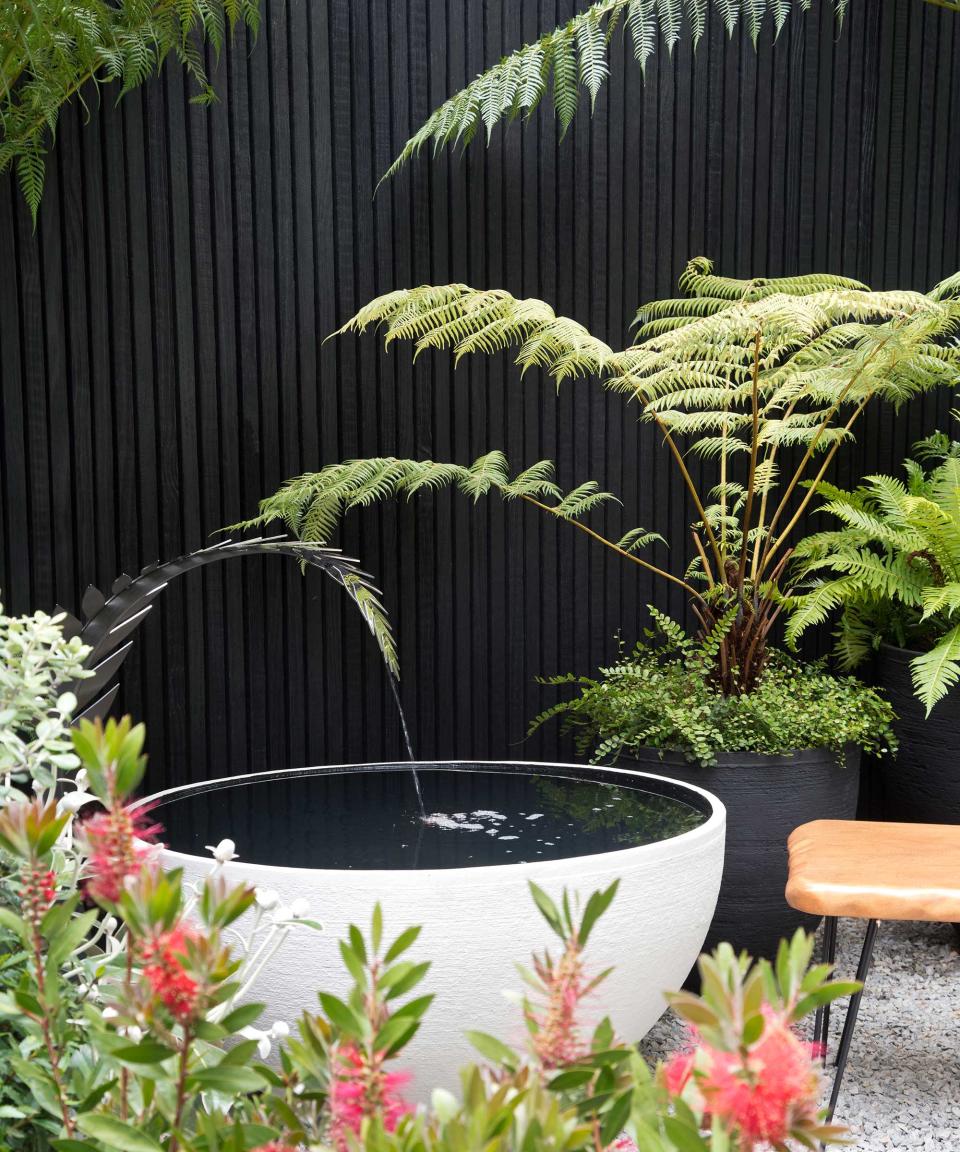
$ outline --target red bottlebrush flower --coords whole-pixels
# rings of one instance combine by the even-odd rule
[[[333,1062],[333,1076],[329,1091],[330,1138],[339,1152],[347,1152],[350,1148],[349,1134],[359,1135],[363,1120],[368,1117],[379,1116],[386,1131],[393,1132],[401,1118],[412,1110],[399,1091],[411,1078],[406,1072],[385,1072],[383,1054],[377,1054],[372,1060],[354,1044],[344,1044],[338,1051]]]
[[[532,1044],[535,1056],[544,1068],[551,1069],[577,1062],[585,1055],[586,1050],[579,1033],[578,1010],[586,991],[587,985],[580,946],[575,939],[571,939],[556,964],[535,960],[536,969],[547,993],[546,1004],[540,1012],[528,1005],[527,1020],[534,1025]]]
[[[664,1074],[667,1089],[673,1097],[680,1095],[689,1082],[693,1072],[695,1057],[694,1052],[679,1052],[672,1055],[664,1068]]]
[[[147,823],[148,811],[144,806],[134,810],[121,804],[86,819],[78,826],[78,838],[87,856],[85,889],[90,897],[100,903],[114,904],[120,899],[127,879],[138,874],[151,855],[152,847],[150,843],[161,830],[160,825]]]
[[[44,916],[53,904],[56,896],[57,886],[57,876],[53,870],[44,869],[36,865],[25,865],[21,875],[20,895],[27,918],[34,927],[38,927]]]
[[[744,1060],[740,1053],[701,1049],[707,1056],[699,1086],[709,1112],[739,1133],[741,1152],[751,1152],[755,1147],[781,1144],[795,1125],[816,1115],[819,1096],[819,1075],[812,1061],[811,1045],[803,1042],[780,1017],[768,1010],[763,1034]]]
[[[186,1024],[195,1018],[200,1002],[200,986],[197,980],[186,971],[185,964],[190,936],[189,930],[182,926],[176,926],[147,941],[141,946],[141,957],[144,963],[143,973],[154,995],[180,1024]]]

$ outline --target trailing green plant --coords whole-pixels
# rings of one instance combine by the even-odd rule
[[[435,152],[445,146],[467,145],[480,133],[489,142],[496,123],[531,116],[550,91],[562,138],[573,121],[583,93],[588,93],[591,112],[610,72],[608,57],[611,43],[621,24],[631,42],[633,54],[643,75],[660,39],[669,54],[685,34],[696,48],[706,29],[709,9],[715,10],[731,38],[741,22],[747,29],[755,49],[764,22],[770,21],[777,38],[792,11],[808,11],[812,0],[600,0],[574,15],[569,21],[507,55],[434,110],[404,146],[382,179],[389,179],[430,143]],[[925,0],[932,5],[960,13],[960,0]],[[842,22],[849,0],[833,0],[838,25]]]
[[[206,40],[218,56],[239,21],[256,33],[259,23],[259,0],[6,0],[0,7],[0,172],[15,165],[20,187],[35,221],[43,190],[46,151],[55,134],[60,110],[72,97],[80,98],[89,81],[97,88],[114,84],[119,86],[118,99],[143,83],[172,56],[187,70],[198,89],[193,102],[206,104],[216,98],[205,67],[203,45]]]
[[[684,589],[704,639],[729,615],[709,677],[726,696],[751,691],[766,662],[770,632],[782,609],[780,582],[792,552],[792,539],[814,494],[802,482],[820,482],[867,406],[876,399],[896,405],[937,384],[956,381],[960,350],[945,340],[960,327],[960,273],[925,294],[906,291],[873,292],[854,280],[828,275],[742,280],[715,275],[709,259],[691,260],[680,281],[682,297],[649,303],[637,315],[639,341],[616,352],[576,321],[556,314],[545,302],[456,284],[397,290],[371,301],[341,331],[383,326],[386,347],[399,340],[413,340],[417,355],[426,349],[453,348],[456,362],[470,352],[494,353],[515,346],[520,369],[541,368],[558,383],[581,376],[598,378],[604,387],[636,405],[643,419],[655,425],[686,487],[696,517],[689,530],[694,558],[681,574],[636,553],[663,538],[638,527],[614,541],[584,522],[583,516],[611,498],[591,481],[564,495],[554,484],[551,462],[542,460],[510,480],[503,455],[492,451],[470,466],[389,458],[347,461],[292,480],[260,504],[259,515],[237,528],[281,519],[302,540],[328,541],[346,511],[381,500],[454,485],[475,499],[493,490],[571,524],[631,563]],[[708,480],[698,484],[687,464],[688,452],[703,459]]]
[[[854,677],[836,677],[820,662],[801,663],[784,652],[774,651],[750,693],[725,696],[708,675],[715,662],[719,633],[698,642],[651,606],[656,627],[612,665],[601,669],[597,678],[568,674],[542,679],[541,683],[556,687],[576,686],[577,696],[558,702],[535,718],[530,732],[556,718],[572,733],[580,754],[590,753],[593,763],[607,762],[646,746],[679,753],[705,766],[715,763],[719,753],[734,752],[785,754],[804,748],[831,748],[841,757],[850,744],[881,755],[895,746],[892,708],[881,696]]]
[[[802,589],[789,600],[788,640],[794,644],[806,629],[840,612],[835,647],[842,667],[852,670],[884,642],[920,650],[910,663],[915,692],[929,714],[960,678],[960,443],[939,434],[915,445],[920,459],[904,461],[905,482],[886,475],[869,476],[852,492],[821,482],[817,492],[827,500],[820,510],[838,519],[843,526],[812,535],[798,545],[794,555],[795,572]]]

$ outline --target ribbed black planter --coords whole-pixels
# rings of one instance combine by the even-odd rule
[[[886,693],[898,717],[895,727],[900,742],[897,757],[885,757],[878,764],[882,785],[882,814],[885,819],[905,822],[960,823],[960,690],[956,688],[937,704],[927,719],[923,706],[914,694],[909,663],[919,653],[884,645],[877,659],[877,683]]]
[[[843,763],[828,749],[810,749],[779,756],[749,753],[721,754],[715,767],[704,768],[689,762],[680,753],[661,753],[652,748],[617,761],[620,768],[635,765],[638,769],[694,783],[716,795],[727,808],[727,835],[724,871],[718,904],[705,947],[709,949],[724,940],[752,955],[773,958],[780,938],[791,936],[799,926],[815,929],[817,918],[795,911],[786,902],[784,894],[787,877],[787,838],[796,826],[818,818],[851,819],[856,816],[859,781],[859,749],[850,748]]]

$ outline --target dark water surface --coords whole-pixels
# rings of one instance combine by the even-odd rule
[[[505,864],[594,854],[656,842],[693,829],[707,820],[707,814],[674,797],[617,785],[530,773],[417,767],[427,819],[420,816],[411,772],[407,769],[286,775],[261,781],[232,784],[173,797],[155,807],[154,814],[165,829],[164,842],[174,850],[199,855],[225,837],[235,840],[240,859],[266,865],[335,869],[422,869]]]

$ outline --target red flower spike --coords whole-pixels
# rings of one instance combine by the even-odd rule
[[[578,1018],[579,1006],[586,993],[587,984],[580,946],[575,939],[570,939],[555,966],[548,960],[544,963],[537,963],[537,970],[548,995],[542,1012],[528,1007],[528,1018],[537,1026],[532,1041],[534,1053],[542,1067],[552,1069],[575,1063],[585,1055],[586,1049],[580,1037]]]
[[[378,1054],[371,1060],[355,1044],[345,1044],[337,1051],[333,1064],[333,1074],[329,1095],[330,1125],[330,1139],[339,1152],[350,1152],[349,1132],[358,1136],[365,1117],[379,1116],[386,1131],[393,1132],[401,1118],[412,1111],[400,1091],[410,1078],[406,1072],[385,1072],[383,1054]]]
[[[191,931],[179,925],[146,942],[141,949],[141,957],[144,963],[143,974],[155,996],[178,1022],[185,1025],[195,1019],[200,1003],[201,986],[186,970],[185,963],[189,941],[192,937]]]
[[[701,1048],[701,1056],[706,1056],[698,1083],[709,1113],[720,1118],[728,1129],[739,1134],[741,1152],[783,1143],[794,1127],[814,1120],[819,1106],[819,1075],[812,1061],[811,1045],[801,1041],[785,1021],[770,1009],[765,1009],[766,1023],[763,1033],[744,1059],[740,1053]]]
[[[78,837],[87,856],[85,889],[88,895],[99,903],[112,905],[119,901],[128,878],[138,875],[151,854],[153,840],[161,830],[160,825],[147,823],[148,810],[142,807],[134,810],[127,806],[118,804],[87,819],[78,826]]]

